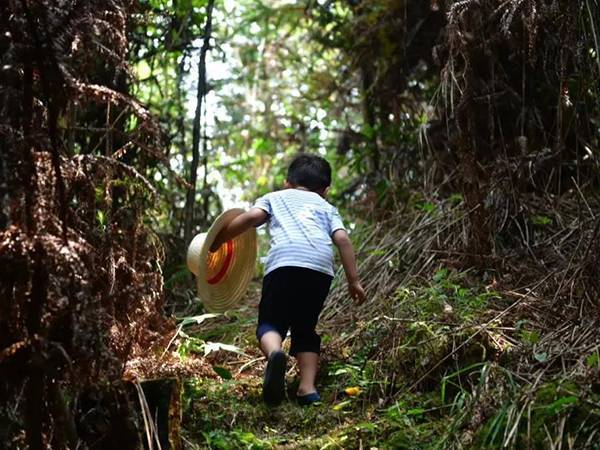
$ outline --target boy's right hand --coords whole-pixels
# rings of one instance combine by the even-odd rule
[[[268,218],[267,212],[259,208],[254,207],[249,210],[239,215],[233,219],[216,235],[214,240],[209,249],[211,252],[215,252],[219,249],[221,245],[246,231],[252,226],[256,227],[264,223]]]
[[[362,286],[359,281],[357,281],[348,284],[348,289],[351,296],[358,304],[360,304],[364,303],[366,299],[366,295]]]

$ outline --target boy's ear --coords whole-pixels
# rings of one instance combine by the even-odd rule
[[[286,179],[284,183],[284,187],[285,189],[289,189],[293,187],[291,183]]]
[[[321,192],[321,196],[324,197],[326,197],[328,195],[330,188],[329,186],[327,187]]]

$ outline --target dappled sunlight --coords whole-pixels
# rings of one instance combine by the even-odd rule
[[[513,0],[412,1],[404,0],[193,0],[77,1],[4,2],[0,27],[0,394],[0,447],[12,449],[422,449],[597,449],[600,432],[599,266],[600,262],[600,6],[597,1]],[[222,245],[214,253],[204,244],[205,232]],[[290,169],[299,154],[304,158],[300,172]],[[297,278],[271,275],[281,268]]]

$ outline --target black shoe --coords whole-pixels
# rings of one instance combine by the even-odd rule
[[[321,401],[320,395],[316,392],[314,392],[304,395],[297,395],[297,400],[299,404],[304,406],[311,405],[317,403]]]
[[[263,386],[263,398],[266,403],[271,406],[275,406],[281,403],[285,396],[285,387],[286,355],[282,350],[272,352],[269,356],[267,365],[265,371]]]

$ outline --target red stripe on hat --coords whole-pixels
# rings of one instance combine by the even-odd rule
[[[233,242],[234,241],[230,240],[226,242],[226,251],[225,260],[222,267],[219,271],[213,278],[207,279],[207,283],[212,285],[219,283],[223,279],[227,272],[231,264],[233,256]]]

